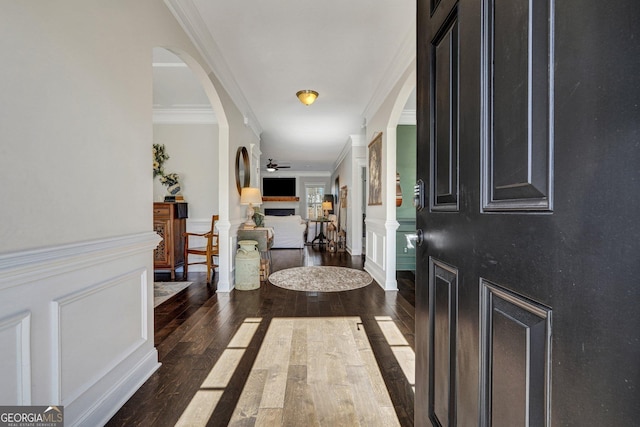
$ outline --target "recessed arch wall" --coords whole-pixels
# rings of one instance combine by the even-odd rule
[[[367,119],[366,140],[368,144],[378,132],[382,132],[382,171],[384,178],[382,192],[383,203],[379,206],[367,206],[366,215],[366,233],[365,268],[385,290],[397,290],[396,269],[396,242],[395,232],[399,225],[396,219],[395,194],[396,176],[396,129],[406,103],[416,85],[416,62],[414,58],[376,113]]]
[[[231,189],[235,189],[235,183],[230,179],[233,161],[230,156],[235,155],[235,148],[231,148],[230,126],[228,117],[222,99],[214,82],[218,82],[212,74],[207,73],[200,63],[183,50],[170,46],[159,46],[171,52],[180,58],[191,70],[196,78],[200,83],[210,103],[218,124],[218,152],[216,158],[212,160],[212,167],[217,168],[218,186],[218,214],[220,218],[217,225],[220,242],[220,250],[218,280],[218,291],[223,292],[232,290],[233,284],[233,252],[235,239],[233,236],[238,225],[231,226],[239,221],[235,218],[239,213],[239,199]],[[237,208],[232,211],[233,206]]]

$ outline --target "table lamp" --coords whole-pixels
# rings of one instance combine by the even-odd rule
[[[240,201],[241,205],[248,205],[247,210],[247,220],[244,224],[244,228],[251,229],[256,227],[253,217],[255,212],[253,206],[256,205],[258,206],[262,204],[262,197],[259,188],[245,187],[241,191],[241,199]]]
[[[329,201],[323,201],[322,204],[322,210],[323,208],[325,218],[328,218],[328,213],[331,209],[332,211],[332,203]]]

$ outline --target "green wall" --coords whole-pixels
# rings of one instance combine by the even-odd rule
[[[403,197],[403,202],[401,206],[396,208],[396,218],[400,225],[396,233],[396,270],[403,271],[415,271],[415,248],[407,248],[407,244],[405,235],[409,233],[415,233],[416,228],[415,223],[416,214],[412,199],[413,195],[413,187],[416,181],[416,125],[399,125],[397,128],[397,162],[396,169],[400,174],[400,178]]]

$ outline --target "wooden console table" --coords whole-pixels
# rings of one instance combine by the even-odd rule
[[[176,268],[184,265],[184,242],[183,233],[186,232],[186,219],[188,215],[187,203],[154,203],[153,210],[153,225],[154,229],[163,239],[154,252],[154,270],[170,270],[171,274],[171,280],[175,280],[175,272]]]

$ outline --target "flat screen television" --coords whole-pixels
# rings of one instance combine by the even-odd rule
[[[262,196],[269,197],[296,196],[296,178],[269,178],[265,177],[263,180]]]

